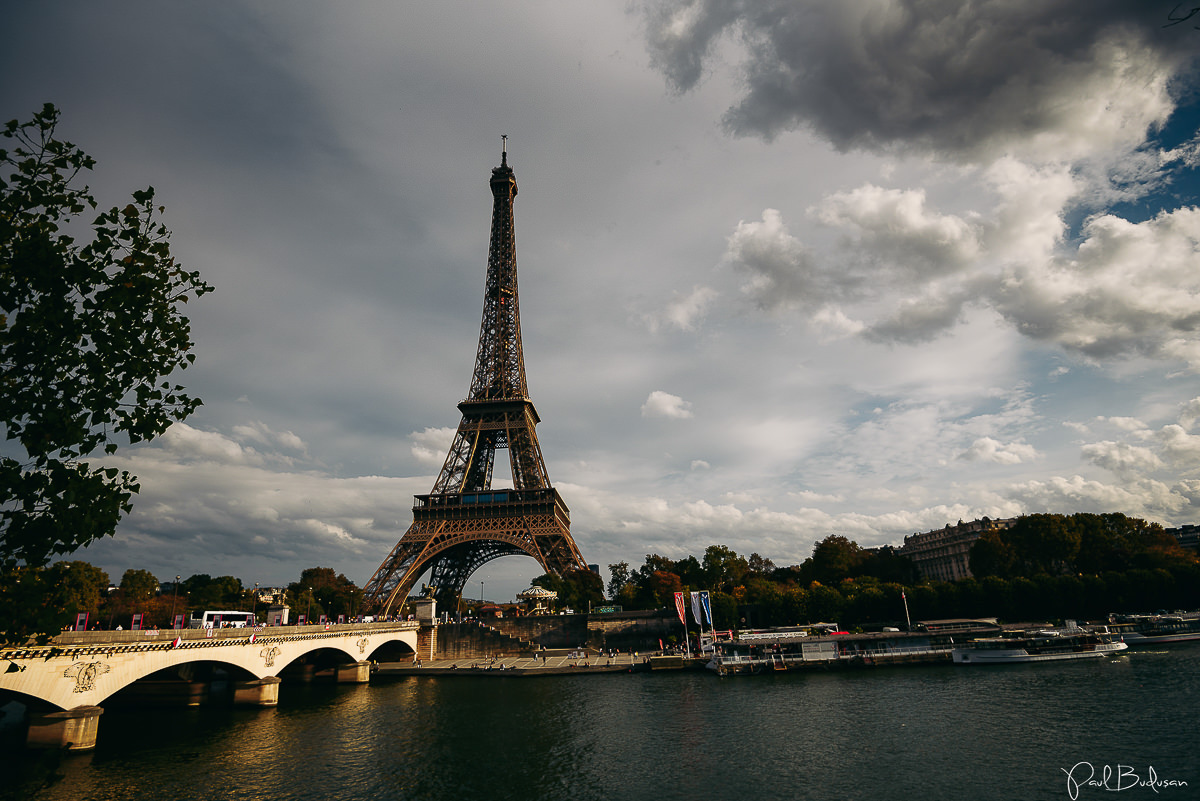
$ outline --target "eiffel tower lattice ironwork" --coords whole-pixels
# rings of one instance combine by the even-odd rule
[[[385,615],[404,600],[428,569],[439,607],[453,609],[469,577],[483,564],[507,555],[531,555],[549,573],[557,575],[587,567],[571,535],[569,509],[551,485],[534,428],[540,419],[528,395],[520,332],[513,205],[517,190],[514,173],[507,163],[506,138],[500,167],[493,168],[490,183],[494,201],[483,314],[477,356],[468,398],[457,405],[463,415],[445,462],[430,494],[414,496],[413,523],[365,586],[364,609]],[[493,464],[498,449],[508,449],[513,488],[492,490]]]

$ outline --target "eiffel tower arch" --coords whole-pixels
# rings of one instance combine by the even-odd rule
[[[489,185],[494,199],[483,312],[476,360],[468,398],[457,405],[462,417],[448,454],[430,494],[414,496],[413,523],[366,584],[364,608],[385,615],[405,600],[426,570],[440,608],[453,609],[471,575],[485,563],[511,554],[535,558],[547,573],[560,575],[587,567],[570,533],[569,510],[549,480],[534,426],[541,421],[528,395],[520,332],[513,203],[518,191],[513,170],[507,165],[506,140],[501,165],[493,169]],[[514,487],[492,489],[492,475],[497,450],[507,450]]]

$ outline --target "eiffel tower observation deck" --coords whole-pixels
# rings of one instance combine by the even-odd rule
[[[536,559],[546,572],[559,576],[587,567],[571,535],[569,509],[550,482],[534,428],[540,419],[528,394],[521,339],[513,205],[518,191],[514,172],[508,164],[505,136],[501,164],[491,170],[490,187],[494,200],[483,310],[477,354],[468,397],[458,405],[462,418],[447,457],[429,495],[414,496],[413,523],[365,586],[365,609],[386,615],[405,600],[425,572],[441,609],[454,609],[470,576],[485,563],[505,556],[524,555]],[[493,469],[497,451],[507,449],[513,487],[492,488]]]

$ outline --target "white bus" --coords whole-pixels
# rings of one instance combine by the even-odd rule
[[[194,616],[190,618],[188,627],[193,629],[206,628],[242,628],[256,625],[256,618],[253,613],[241,611],[219,610],[217,611],[204,611],[200,617]]]

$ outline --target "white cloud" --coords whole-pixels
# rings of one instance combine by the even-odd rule
[[[695,286],[686,296],[675,293],[671,301],[657,314],[646,316],[647,327],[654,333],[664,328],[674,328],[681,331],[691,331],[695,330],[718,295],[717,291],[705,286]]]
[[[1155,470],[1162,466],[1162,461],[1148,448],[1110,441],[1103,441],[1086,445],[1081,450],[1084,458],[1096,465],[1119,474],[1125,474],[1135,471],[1139,472]]]
[[[801,241],[790,234],[779,211],[770,208],[763,210],[761,221],[740,222],[728,239],[724,262],[749,276],[740,290],[763,310],[814,309],[841,296],[844,288],[839,287],[837,277],[822,270],[816,262],[812,253]]]
[[[412,442],[411,452],[417,462],[423,465],[435,468],[440,468],[444,461],[457,432],[456,428],[443,427],[439,428],[427,428],[422,431],[410,433],[409,438]]]
[[[692,418],[691,403],[679,397],[660,390],[655,390],[650,393],[646,401],[641,408],[641,415],[646,418],[663,417],[677,419]]]
[[[170,427],[161,437],[163,445],[171,451],[172,456],[183,461],[200,461],[231,465],[238,464],[261,464],[263,460],[261,455],[251,448],[245,448],[238,443],[220,433],[200,430],[178,421]]]
[[[1035,448],[1025,443],[1002,443],[990,437],[981,437],[973,442],[970,448],[956,457],[963,460],[991,462],[1009,465],[1031,461],[1037,458],[1038,454]]]
[[[900,265],[917,277],[933,277],[958,271],[972,262],[979,253],[978,224],[959,216],[935,213],[927,209],[925,192],[920,189],[908,190],[888,189],[868,184],[851,191],[835,193],[824,198],[820,204],[810,209],[809,213],[823,224],[833,226],[853,226],[859,233],[855,248],[871,254],[873,258]]]

